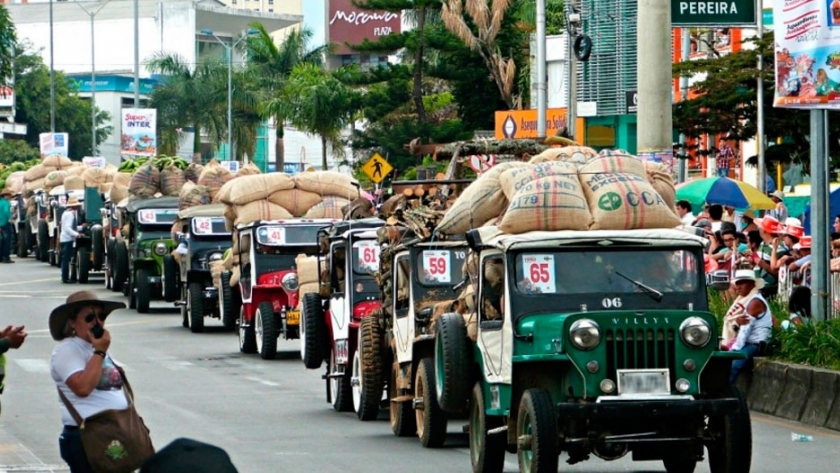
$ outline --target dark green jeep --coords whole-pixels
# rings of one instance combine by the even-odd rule
[[[176,267],[172,265],[164,266],[164,258],[170,255],[175,246],[171,236],[171,228],[178,215],[178,197],[164,197],[152,199],[131,200],[125,208],[128,230],[126,241],[128,252],[128,295],[130,308],[136,308],[139,313],[148,313],[151,300],[165,300],[173,303],[178,298]],[[172,274],[165,274],[167,270]]]
[[[435,355],[435,375],[438,400],[442,409],[455,413],[469,411],[469,440],[473,471],[503,471],[505,450],[517,452],[521,472],[557,472],[560,452],[567,452],[569,464],[587,460],[591,454],[613,461],[631,452],[634,460],[662,460],[668,472],[692,472],[708,451],[711,472],[746,472],[750,470],[752,438],[749,413],[742,395],[728,382],[731,362],[742,355],[718,350],[718,328],[714,315],[709,313],[703,269],[703,239],[672,229],[575,232],[535,232],[510,236],[490,227],[468,232],[467,239],[471,249],[467,265],[471,286],[475,290],[474,313],[448,313],[437,320]]]

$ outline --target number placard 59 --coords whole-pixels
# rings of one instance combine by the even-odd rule
[[[556,292],[556,280],[554,259],[554,255],[545,254],[522,255],[522,260],[524,271],[522,288],[525,292],[534,293],[552,293]]]
[[[444,283],[451,283],[451,258],[450,251],[446,250],[427,250],[423,252],[423,271],[425,282]]]

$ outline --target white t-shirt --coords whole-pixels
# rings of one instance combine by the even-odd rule
[[[83,419],[109,409],[122,410],[128,408],[128,402],[122,388],[123,380],[109,353],[104,361],[99,382],[93,391],[86,397],[79,397],[66,385],[66,381],[71,375],[84,370],[89,360],[94,354],[94,347],[88,342],[76,336],[63,339],[53,350],[50,361],[51,376],[61,391],[67,398]],[[63,424],[73,426],[77,425],[63,402],[59,399]]]
[[[686,214],[681,217],[681,220],[684,225],[692,225],[692,224],[696,218],[696,216],[692,214],[694,213],[688,212]]]

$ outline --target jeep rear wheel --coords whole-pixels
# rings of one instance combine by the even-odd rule
[[[257,351],[262,359],[272,359],[276,358],[277,350],[277,325],[273,307],[270,302],[261,302],[258,306],[253,322],[254,326],[256,346]]]
[[[464,410],[470,390],[470,354],[467,342],[467,331],[462,315],[457,313],[446,313],[441,316],[437,324],[435,343],[435,386],[438,403],[444,411],[452,413],[459,413]]]
[[[398,377],[399,363],[396,360],[392,365],[389,383],[389,418],[392,431],[396,437],[407,437],[415,435],[416,431],[416,421],[412,406],[412,400],[402,401],[395,401],[399,395],[398,382]]]
[[[422,358],[418,364],[414,384],[414,395],[415,401],[421,403],[414,406],[418,436],[422,445],[427,448],[437,448],[442,447],[446,439],[447,429],[447,414],[441,410],[436,397],[434,374],[434,361],[430,358]]]
[[[39,220],[38,227],[37,238],[39,259],[43,262],[48,262],[51,264],[54,257],[50,252],[49,230],[47,222],[44,220]]]
[[[708,445],[710,469],[711,473],[733,473],[750,471],[752,451],[752,436],[750,416],[747,404],[741,392],[736,388],[732,386],[730,395],[739,400],[739,411],[724,417],[714,417],[709,420],[709,428],[713,437],[718,438],[715,443]]]
[[[517,432],[519,470],[523,473],[554,473],[558,472],[559,454],[557,421],[552,400],[550,394],[545,389],[529,389],[523,394],[518,411]]]
[[[240,309],[238,334],[239,346],[241,353],[256,353],[256,341],[253,323],[253,319],[250,325],[246,326],[244,317],[245,309],[244,304]]]
[[[330,368],[329,372],[331,376],[329,378],[330,393],[334,410],[341,412],[350,412],[353,408],[351,385],[351,375],[350,371],[346,369],[340,376],[332,376],[339,374],[335,350],[331,350],[330,359]]]
[[[135,285],[136,289],[136,309],[138,313],[148,313],[151,299],[151,285],[149,281],[149,271],[141,269],[136,272],[135,278],[136,277]]]
[[[372,316],[362,319],[359,330],[359,343],[353,362],[353,395],[354,407],[359,419],[363,421],[375,420],[379,414],[384,385],[382,361],[381,331],[378,319]]]
[[[77,276],[78,283],[83,284],[88,283],[91,268],[90,253],[87,248],[82,247],[78,249],[76,254],[78,277]]]
[[[302,307],[302,321],[300,325],[301,334],[300,338],[301,342],[301,358],[304,364],[307,369],[318,369],[327,356],[329,348],[328,332],[324,313],[321,302],[321,296],[317,293],[306,293],[301,301]]]
[[[231,273],[227,271],[223,271],[220,276],[219,298],[220,310],[220,314],[223,324],[226,329],[231,330],[236,327],[237,317],[241,303],[238,301],[238,297],[234,297],[234,289],[230,285],[230,281]],[[238,292],[235,294],[238,296]]]
[[[470,406],[469,429],[469,443],[472,471],[476,473],[501,473],[504,468],[505,452],[507,435],[505,433],[493,434],[488,433],[491,429],[500,427],[504,424],[500,417],[487,417],[483,391],[480,383],[476,383],[472,391]]]
[[[178,266],[173,256],[169,255],[164,255],[163,260],[163,281],[162,285],[163,291],[163,297],[166,302],[173,302],[177,300],[178,274]]]
[[[187,294],[187,301],[189,305],[187,307],[188,317],[190,329],[192,333],[200,333],[204,331],[204,304],[202,287],[200,283],[193,282],[188,285]]]
[[[128,275],[128,251],[124,243],[117,241],[115,244],[114,258],[112,272],[113,270],[113,280],[112,289],[117,292],[121,291],[124,289]]]
[[[187,290],[186,286],[182,285],[181,288],[181,295],[179,307],[182,320],[182,327],[186,328],[190,328],[189,314],[187,306],[188,302],[188,297]]]
[[[94,271],[98,271],[102,270],[105,252],[104,251],[103,233],[101,227],[91,228],[91,247],[92,261],[91,265]]]

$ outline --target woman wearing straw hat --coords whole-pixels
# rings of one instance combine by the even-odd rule
[[[70,262],[73,255],[73,243],[80,235],[79,231],[85,226],[77,226],[77,209],[81,206],[81,202],[75,197],[70,197],[66,204],[66,208],[61,217],[61,232],[59,237],[61,248],[61,273],[62,283],[68,283],[75,282],[75,273],[71,281],[69,273]]]
[[[60,404],[64,429],[59,439],[60,455],[70,467],[71,472],[93,472],[83,447],[78,424],[66,403],[73,407],[82,420],[106,410],[122,410],[128,408],[127,398],[123,390],[123,378],[107,351],[111,340],[110,333],[103,328],[106,318],[112,311],[126,307],[124,303],[99,300],[93,291],[79,291],[70,295],[64,304],[54,309],[49,318],[49,328],[53,339],[59,342],[52,352],[50,363],[51,375],[61,395],[67,399]]]

